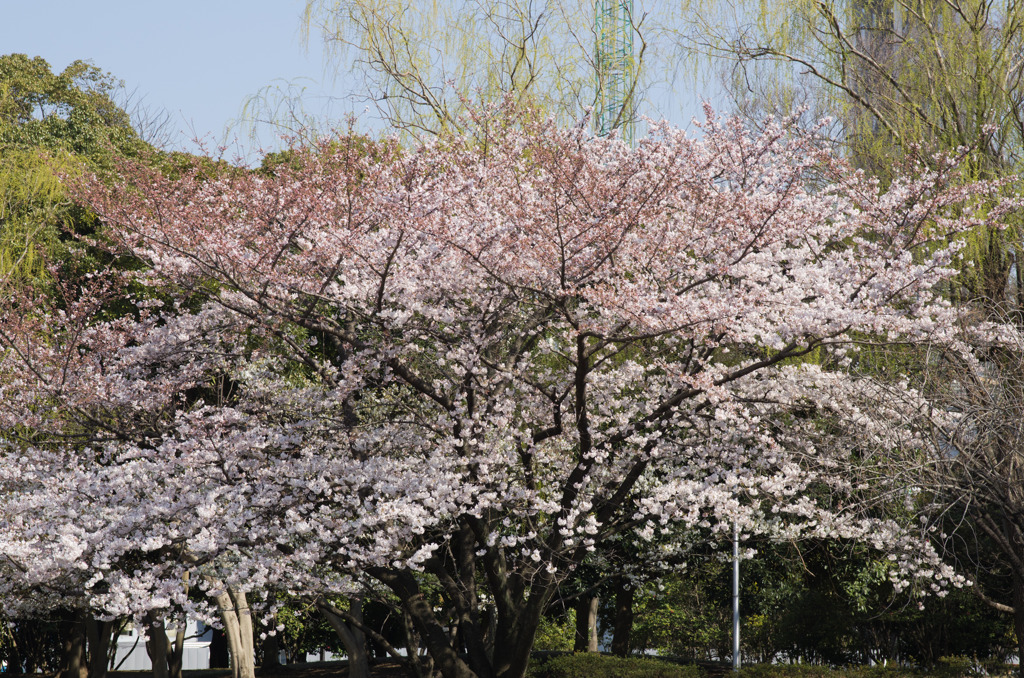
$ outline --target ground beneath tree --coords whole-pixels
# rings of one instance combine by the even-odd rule
[[[346,661],[316,662],[300,663],[270,667],[256,667],[256,678],[347,678],[348,672]],[[401,665],[393,661],[371,662],[371,678],[402,678],[406,675]],[[210,669],[206,670],[183,670],[183,678],[230,678],[232,672],[227,669]],[[112,671],[107,674],[107,678],[141,678],[151,676],[151,671]],[[40,678],[37,674],[31,678]]]
[[[348,678],[347,661],[327,661],[319,662],[300,663],[270,667],[256,667],[256,678]],[[370,672],[371,678],[406,678],[406,674],[401,664],[394,661],[384,660],[371,663]],[[721,678],[730,673],[730,668],[726,663],[706,662],[697,662],[701,666],[703,678]],[[184,670],[182,678],[231,678],[231,671],[227,669],[210,669],[206,670]],[[149,671],[109,671],[106,678],[150,678],[153,674]],[[58,678],[54,674],[38,673],[25,676],[21,674],[3,673],[6,678]]]
[[[300,663],[270,667],[258,667],[256,673],[257,678],[344,678],[348,676],[347,662],[343,661],[321,662]],[[406,674],[400,663],[392,661],[384,661],[375,663],[371,663],[370,674],[372,678],[405,678]],[[185,671],[182,678],[207,678],[207,672],[193,672]],[[209,678],[220,678],[217,676],[209,676]],[[229,671],[226,675],[231,676]]]
[[[256,678],[348,678],[347,661],[328,661],[290,664],[272,667],[257,667]],[[401,664],[394,661],[385,660],[371,663],[370,678],[403,678],[407,676]],[[705,678],[717,678],[727,675],[731,669],[726,663],[706,662],[698,662],[702,669],[702,673]],[[183,678],[230,678],[231,672],[225,669],[212,669],[208,670],[183,671]],[[152,672],[130,671],[108,672],[108,678],[148,678]],[[41,678],[38,674],[29,678]]]

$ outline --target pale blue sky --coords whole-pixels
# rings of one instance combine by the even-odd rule
[[[304,0],[182,0],[155,2],[148,0],[0,0],[0,54],[19,52],[45,58],[57,72],[76,59],[87,60],[124,81],[126,90],[143,98],[149,108],[170,113],[170,129],[178,135],[174,146],[193,150],[188,141],[196,134],[214,146],[246,133],[237,129],[224,136],[230,122],[239,117],[244,102],[265,87],[291,82],[305,88],[304,103],[314,113],[337,120],[352,112],[358,116],[362,128],[380,127],[376,114],[366,110],[366,101],[349,97],[360,88],[352,75],[336,79],[326,70],[319,35],[315,33],[308,48],[302,44],[300,28]],[[650,112],[684,125],[699,111],[699,97],[693,92],[663,91]],[[276,144],[278,134],[265,129],[257,143],[269,149]],[[249,140],[242,138],[250,158],[259,157]]]
[[[326,97],[346,97],[349,87],[326,74],[318,35],[307,50],[301,43],[300,28],[304,0],[181,0],[158,2],[147,0],[0,0],[0,53],[19,53],[44,57],[57,72],[76,59],[88,60],[125,82],[126,89],[144,97],[150,108],[165,109],[172,115],[171,126],[181,133],[179,144],[184,146],[194,133],[220,144],[228,121],[238,117],[245,99],[266,86],[288,80],[306,87],[307,100],[322,103]],[[335,101],[331,111],[341,116],[352,110],[352,103]],[[273,135],[263,134],[263,143],[273,144]]]

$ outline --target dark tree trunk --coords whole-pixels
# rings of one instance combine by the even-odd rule
[[[210,668],[229,668],[229,660],[228,645],[226,635],[222,629],[213,628],[212,633],[210,649]]]
[[[271,635],[267,635],[262,645],[262,657],[261,672],[270,669],[274,669],[280,666],[280,660],[279,655],[280,651],[278,635],[275,634]]]
[[[344,646],[348,659],[348,678],[369,678],[369,663],[364,633],[354,624],[348,624],[338,615],[333,612],[329,605],[323,604],[318,606],[320,610]],[[349,614],[357,623],[362,624],[362,597],[353,597],[350,602]]]
[[[559,583],[553,573],[542,569],[528,582],[518,574],[509,571],[504,554],[485,549],[485,555],[476,560],[469,533],[459,534],[459,542],[442,562],[434,561],[427,564],[427,570],[437,575],[448,604],[446,612],[455,610],[452,620],[440,618],[421,588],[418,577],[407,569],[371,568],[367,573],[389,588],[398,598],[418,637],[432,659],[434,671],[448,678],[523,678],[526,674],[537,629]],[[480,613],[476,589],[481,564],[497,615],[491,647],[487,630],[493,623]],[[449,620],[459,624],[458,645],[454,644],[450,634]],[[482,525],[473,529],[481,533],[486,530]]]
[[[25,670],[24,661],[16,634],[12,634],[9,639],[8,658],[8,672],[21,674]]]
[[[169,647],[169,651],[167,660],[169,678],[182,678],[184,645],[186,628],[186,620],[183,618],[175,633],[175,638],[173,646]]]
[[[109,653],[111,645],[112,635],[116,629],[116,624],[112,622],[104,622],[91,617],[86,620],[86,631],[88,647],[88,672],[89,678],[105,678],[109,664]]]
[[[574,641],[574,652],[598,652],[597,618],[599,606],[599,598],[595,596],[586,596],[578,599],[576,605],[576,629]]]
[[[1024,678],[1024,577],[1015,573],[1013,580],[1013,594],[1014,624],[1018,647],[1018,671],[1022,678]]]
[[[376,570],[373,575],[392,590],[402,602],[403,609],[407,612],[415,628],[434,660],[435,666],[445,678],[490,678],[489,674],[479,675],[480,671],[474,672],[451,645],[447,631],[438,621],[428,600],[421,592],[416,578],[410,572],[401,570]]]
[[[420,657],[420,650],[419,637],[410,615],[403,609],[402,613],[406,644],[406,653],[408,658],[407,671],[411,678],[430,678],[434,673],[432,659],[428,653],[422,661]]]
[[[513,628],[503,639],[499,638],[497,645],[511,647],[510,652],[501,654],[500,659],[496,659],[496,667],[495,674],[497,678],[523,678],[526,674],[537,629],[544,611],[547,607],[554,589],[552,578],[545,581],[534,580],[534,588],[526,602],[515,611]]]
[[[147,614],[148,634],[149,638],[146,644],[146,648],[152,664],[152,673],[155,678],[169,678],[168,653],[168,642],[163,617],[159,612],[152,611]]]
[[[615,607],[614,626],[612,644],[612,653],[618,656],[625,657],[630,653],[630,643],[633,620],[633,614],[634,592],[625,579],[621,577],[617,579],[615,595]]]
[[[87,669],[85,661],[86,635],[85,614],[81,612],[75,612],[64,624],[63,660],[60,674],[61,678],[84,678]]]

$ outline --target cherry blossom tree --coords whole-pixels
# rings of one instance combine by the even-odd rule
[[[3,426],[33,431],[7,452],[1,550],[26,568],[19,582],[78,572],[75,587],[96,608],[121,613],[197,606],[181,586],[186,574],[214,597],[229,589],[349,594],[367,580],[391,590],[438,670],[447,677],[522,677],[538,622],[566,576],[623,535],[652,545],[644,557],[656,561],[673,531],[690,526],[715,539],[732,531],[861,539],[891,554],[895,585],[942,588],[962,582],[913,528],[862,513],[853,499],[864,490],[843,470],[854,448],[802,413],[817,407],[876,449],[915,443],[886,407],[864,410],[883,390],[844,371],[861,341],[940,342],[951,338],[956,314],[936,289],[954,273],[955,234],[999,219],[1014,203],[973,211],[971,197],[997,195],[1003,183],[957,183],[952,165],[895,180],[885,191],[784,120],[755,133],[709,114],[700,139],[660,126],[635,148],[537,120],[527,111],[478,111],[467,133],[411,150],[349,136],[294,151],[273,173],[240,172],[212,178],[198,169],[173,180],[136,162],[123,162],[119,182],[77,182],[76,195],[100,215],[121,251],[147,264],[138,279],[165,296],[115,320],[94,318],[64,338],[66,310],[6,313],[1,394],[15,404]],[[48,447],[31,438],[52,423],[63,442]],[[11,513],[33,500],[40,516],[14,521]]]
[[[979,304],[974,318],[959,329],[957,341],[926,347],[912,358],[905,383],[915,388],[889,388],[885,400],[893,406],[893,425],[915,433],[917,443],[870,451],[873,462],[867,481],[895,489],[902,488],[904,499],[947,559],[973,580],[971,592],[993,608],[1013,616],[1019,651],[1024,652],[1024,562],[1021,557],[1024,534],[1024,460],[1021,449],[1024,339],[1016,322],[986,328],[983,304]],[[891,355],[907,348],[879,351],[887,362],[896,362]],[[864,413],[874,417],[874,404],[867,405]]]
[[[162,631],[166,615],[188,610],[189,572],[168,567],[167,561],[203,562],[203,507],[190,502],[181,482],[195,484],[212,469],[193,454],[182,468],[174,469],[175,459],[161,458],[160,442],[174,437],[176,411],[190,402],[192,415],[201,417],[200,398],[187,392],[202,387],[219,354],[198,355],[180,350],[182,341],[212,318],[177,313],[173,318],[151,313],[143,300],[133,307],[134,315],[116,311],[125,301],[116,297],[125,291],[123,276],[111,273],[57,286],[49,295],[24,287],[4,300],[2,329],[5,353],[0,369],[6,406],[0,414],[4,432],[2,533],[7,571],[2,592],[8,611],[27,616],[69,608],[107,617],[134,616],[141,627]],[[159,651],[153,658],[156,674],[179,673],[183,638],[180,632],[166,659]],[[107,651],[100,649],[98,667],[105,667]],[[139,381],[139,372],[146,372],[152,379]]]
[[[973,352],[950,350],[941,352],[930,375],[940,387],[930,394],[936,409],[958,413],[952,425],[932,426],[933,442],[928,455],[918,458],[919,486],[933,496],[926,508],[933,522],[947,527],[964,521],[980,534],[965,538],[962,529],[955,539],[968,542],[967,556],[964,549],[950,549],[966,566],[983,575],[995,572],[1007,583],[1000,595],[977,588],[976,593],[993,607],[1013,615],[1019,657],[1024,655],[1024,458],[1022,417],[1024,406],[1024,337],[1017,331],[997,341],[987,342],[979,360]],[[948,545],[953,536],[941,534]],[[980,541],[984,547],[971,548]]]

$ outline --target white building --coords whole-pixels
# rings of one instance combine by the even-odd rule
[[[113,666],[122,671],[148,671],[152,669],[152,664],[146,649],[144,640],[135,628],[130,626],[117,638],[117,649]],[[186,639],[184,645],[183,670],[208,669],[210,665],[210,647],[213,629],[199,622],[189,620],[186,626]],[[176,629],[171,628],[166,631],[172,643]]]

